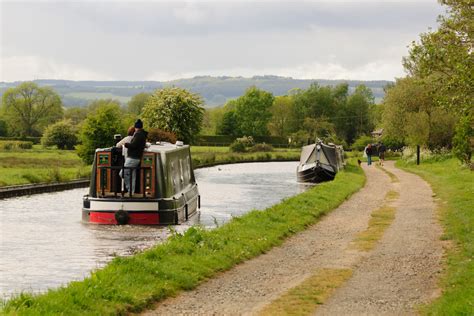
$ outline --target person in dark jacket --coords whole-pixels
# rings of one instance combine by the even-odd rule
[[[135,131],[132,139],[129,143],[125,143],[124,146],[128,149],[127,156],[125,160],[124,167],[134,168],[139,167],[140,163],[146,143],[147,132],[143,128],[143,122],[139,119],[134,123]],[[135,193],[136,173],[136,169],[124,169],[124,176],[125,186],[130,193]],[[132,185],[130,189],[130,172],[131,174],[131,183]]]
[[[382,142],[380,142],[378,147],[378,151],[379,155],[380,165],[383,166],[385,157],[386,147]]]
[[[371,163],[371,157],[373,153],[372,145],[370,144],[368,144],[365,150],[367,157],[367,163],[370,167]]]

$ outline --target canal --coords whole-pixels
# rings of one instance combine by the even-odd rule
[[[170,233],[168,227],[133,226],[107,226],[89,225],[81,223],[82,196],[89,190],[84,188],[59,192],[0,200],[0,297],[8,298],[13,294],[23,291],[38,292],[63,285],[74,280],[80,280],[89,275],[90,271],[102,267],[116,255],[129,255],[147,248],[166,239]],[[304,191],[306,187],[296,182],[296,170],[297,162],[272,162],[268,163],[252,163],[225,165],[195,170],[202,203],[200,212],[187,223],[173,227],[182,232],[191,225],[198,224],[211,228],[224,223],[234,217],[239,216],[253,209],[262,209],[277,203],[283,199]]]

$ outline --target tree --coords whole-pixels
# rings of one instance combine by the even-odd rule
[[[137,94],[132,97],[128,103],[128,112],[135,115],[135,116],[139,116],[142,112],[144,106],[145,106],[146,102],[151,95],[150,93],[143,92]]]
[[[268,125],[271,135],[285,137],[294,131],[298,130],[298,124],[295,124],[296,118],[294,110],[294,102],[292,97],[288,96],[280,96],[275,98],[273,104],[270,110],[272,116],[270,121]]]
[[[471,161],[473,151],[473,144],[474,130],[473,125],[474,121],[472,117],[467,116],[463,116],[460,121],[456,128],[456,132],[453,141],[453,145],[454,153],[459,160],[464,163],[469,164]]]
[[[238,122],[240,126],[240,132],[245,135],[258,136],[268,135],[269,134],[267,126],[272,116],[270,109],[273,103],[274,98],[272,94],[263,90],[260,90],[254,86],[247,89],[244,95],[240,97],[236,100],[237,105],[235,111]]]
[[[76,131],[73,124],[71,120],[62,120],[51,125],[46,128],[41,141],[42,145],[46,147],[51,146],[57,146],[57,148],[62,150],[65,149],[72,150],[77,143]]]
[[[222,135],[241,136],[238,119],[235,112],[233,111],[229,111],[224,113],[222,120],[217,126],[217,133],[218,135]]]
[[[61,99],[58,94],[48,87],[39,87],[36,83],[30,82],[25,82],[14,88],[10,88],[6,90],[3,96],[3,110],[11,133],[22,136],[36,136],[40,135],[46,126],[62,118],[63,112]]]
[[[435,101],[447,108],[451,108],[460,113],[473,112],[472,101],[474,97],[474,59],[472,55],[474,42],[473,38],[474,32],[474,11],[472,7],[472,2],[464,0],[442,0],[441,3],[448,6],[448,15],[439,17],[440,25],[436,31],[421,34],[419,43],[413,42],[411,46],[409,56],[404,58],[404,66],[410,76],[421,79],[433,86],[434,96]]]
[[[187,143],[191,142],[200,131],[204,112],[202,97],[198,95],[181,88],[171,87],[155,91],[147,101],[143,109],[142,118],[148,127],[158,128],[176,134],[177,138]]]
[[[119,106],[115,104],[106,104],[96,108],[94,112],[89,113],[81,128],[80,135],[81,144],[77,146],[78,151],[78,155],[82,158],[85,163],[89,164],[93,161],[96,148],[104,148],[114,146],[114,134],[119,134],[124,130],[121,118],[121,110]]]
[[[78,125],[84,121],[87,116],[88,112],[88,109],[84,107],[69,107],[71,108],[66,108],[64,114],[64,119],[69,120],[70,120],[72,125]]]

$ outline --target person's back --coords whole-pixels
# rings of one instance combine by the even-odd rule
[[[126,143],[130,143],[132,141],[135,130],[134,126],[132,126],[128,129],[127,134],[128,135],[121,140],[121,141],[116,144],[116,147],[122,148],[122,154],[126,160],[127,156],[128,158],[128,150],[125,146]]]
[[[146,143],[147,132],[142,129],[137,129],[130,143],[126,144],[125,145],[125,146],[128,150],[128,157],[136,159],[141,159]]]

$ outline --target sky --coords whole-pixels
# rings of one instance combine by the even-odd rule
[[[0,40],[0,82],[22,81],[38,79],[161,81],[205,75],[218,76],[233,76],[276,75],[301,79],[391,80],[405,75],[401,61],[408,53],[408,45],[419,38],[419,34],[437,26],[436,18],[445,10],[434,0],[408,0],[390,1],[376,0],[342,1],[252,1],[248,0],[236,1],[100,1],[16,1],[0,0],[1,33]]]

